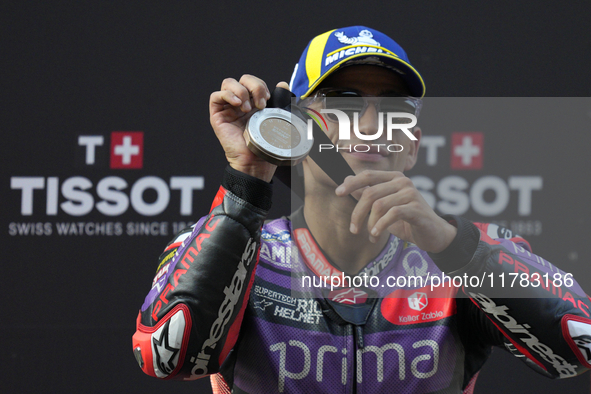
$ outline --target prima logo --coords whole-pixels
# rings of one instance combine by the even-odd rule
[[[407,381],[414,380],[413,387],[426,388],[433,381],[421,382],[437,374],[439,370],[440,352],[439,343],[432,339],[423,339],[412,344],[408,342],[398,343],[394,342],[384,344],[380,347],[371,345],[355,350],[328,345],[323,345],[317,348],[297,340],[290,340],[271,344],[268,349],[275,354],[276,361],[272,363],[277,370],[277,391],[281,393],[293,391],[299,385],[306,387],[311,380],[314,384],[332,383],[333,392],[338,382],[344,385],[354,380],[360,384],[366,380],[366,384],[388,381],[392,384]],[[356,364],[355,379],[349,365],[353,365],[353,359]],[[338,369],[334,365],[339,365],[340,360],[340,379],[338,379]],[[390,373],[392,368],[398,368],[398,372]],[[371,353],[369,357],[364,354]],[[302,381],[301,385],[296,381]]]

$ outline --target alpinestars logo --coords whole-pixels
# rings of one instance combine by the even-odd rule
[[[153,342],[156,358],[156,364],[159,370],[167,374],[172,373],[176,366],[176,362],[173,361],[178,353],[180,349],[170,346],[169,339],[169,330],[170,320],[168,320],[163,328],[159,339],[156,338],[156,335],[153,336]]]
[[[337,302],[343,304],[364,304],[368,297],[368,295],[366,292],[352,288],[348,288],[350,289],[337,290],[330,293],[329,296],[333,302]]]
[[[582,336],[574,337],[572,338],[574,342],[580,350],[582,354],[588,362],[591,362],[591,336],[589,335],[580,335]]]
[[[398,249],[399,244],[400,242],[398,237],[392,237],[389,248],[387,252],[379,261],[375,261],[364,268],[357,276],[364,276],[364,274],[368,276],[376,276],[385,269],[392,260]]]
[[[269,302],[264,299],[262,301],[258,301],[254,302],[254,307],[255,309],[266,310],[266,306],[267,307],[273,304],[272,302]]]
[[[187,326],[183,310],[179,310],[159,328],[152,334],[152,344],[151,342],[152,354],[154,355],[153,362],[154,374],[159,378],[166,378],[175,370],[178,365],[180,355],[180,351]]]
[[[506,306],[497,306],[495,302],[483,294],[477,293],[469,293],[470,296],[482,306],[482,310],[493,317],[503,326],[512,333],[515,334],[514,338],[525,344],[534,353],[538,355],[540,359],[552,365],[561,378],[571,377],[577,375],[577,366],[571,364],[561,356],[557,354],[548,346],[540,342],[538,338],[529,331],[531,327],[527,324],[520,324],[511,316],[506,312],[510,309]]]
[[[234,309],[237,304],[242,293],[247,274],[248,268],[256,256],[257,248],[257,243],[251,238],[248,242],[242,255],[241,260],[233,277],[229,286],[225,287],[223,292],[226,296],[220,307],[217,318],[212,325],[210,331],[210,337],[205,340],[197,357],[193,357],[189,360],[195,364],[191,371],[191,377],[185,380],[193,380],[206,375],[208,372],[208,367],[209,361],[212,355],[211,350],[216,348],[218,342],[224,334],[227,325],[234,312]],[[210,353],[207,353],[208,349]]]

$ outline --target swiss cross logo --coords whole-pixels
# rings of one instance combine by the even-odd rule
[[[483,162],[483,132],[456,132],[451,134],[451,169],[471,169],[478,170],[482,168]]]
[[[110,167],[113,169],[141,169],[143,166],[143,132],[111,132],[111,152]]]
[[[408,303],[410,308],[414,310],[420,311],[427,307],[428,303],[427,294],[422,292],[416,292],[409,296],[408,299]]]

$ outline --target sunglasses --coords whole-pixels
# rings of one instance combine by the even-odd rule
[[[380,96],[371,96],[353,89],[322,88],[317,90],[314,95],[303,100],[299,105],[305,107],[321,104],[321,109],[339,110],[343,112],[352,120],[354,119],[354,114],[357,113],[359,118],[363,116],[370,104],[373,104],[377,113],[391,113],[398,112],[409,113],[418,117],[422,106],[422,100],[414,97],[391,94]],[[324,113],[325,117],[332,122],[338,122],[336,115],[329,113]]]

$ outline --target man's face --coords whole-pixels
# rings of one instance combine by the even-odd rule
[[[410,140],[401,130],[394,130],[392,134],[392,140],[387,140],[386,125],[386,119],[383,124],[384,131],[378,139],[365,141],[356,137],[355,133],[351,130],[351,140],[339,141],[339,126],[337,122],[327,122],[328,127],[327,134],[333,144],[339,146],[339,151],[356,174],[364,170],[401,171],[409,170],[415,165],[419,142]],[[358,65],[344,68],[328,78],[320,85],[319,89],[331,88],[338,89],[351,89],[370,96],[391,96],[409,95],[408,88],[402,79],[393,71],[383,67],[367,65]],[[379,127],[379,119],[374,102],[369,99],[368,106],[359,120],[359,133],[370,135],[375,135]],[[319,168],[310,160],[306,158],[306,165],[316,178],[322,175],[318,173]],[[403,148],[401,152],[388,152],[385,146],[399,143]],[[371,147],[370,152],[354,152],[354,146],[362,144]],[[414,128],[414,134],[420,140],[420,129]],[[371,144],[385,144],[378,148]],[[365,147],[357,150],[363,151]]]

